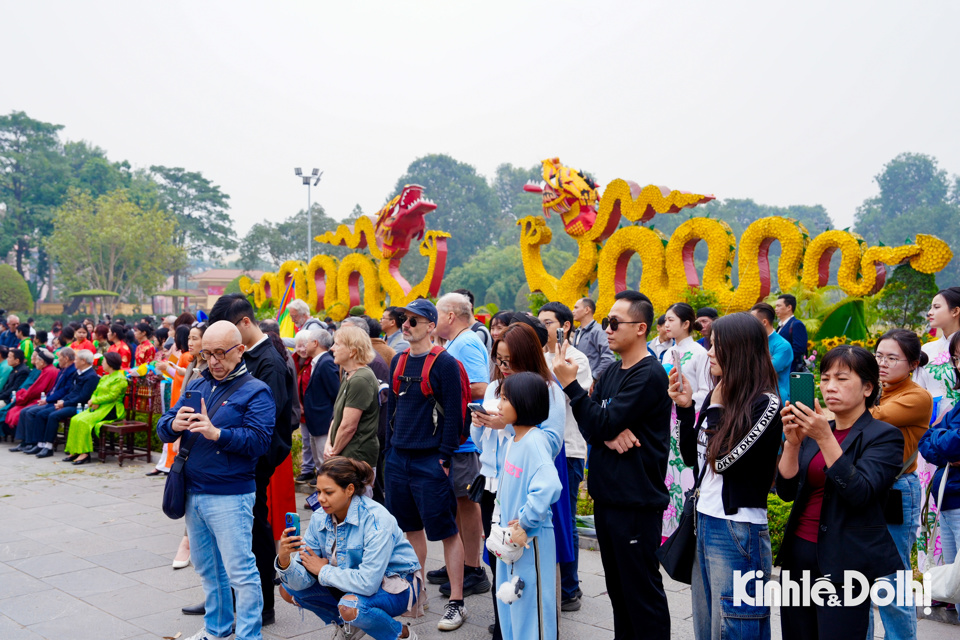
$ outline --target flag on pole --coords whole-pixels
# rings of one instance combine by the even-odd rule
[[[294,298],[294,277],[291,276],[280,304],[276,319],[280,327],[280,338],[292,338],[295,336],[296,328],[287,310],[287,306]]]

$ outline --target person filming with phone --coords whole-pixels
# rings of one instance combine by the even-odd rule
[[[365,633],[376,640],[416,637],[416,633],[393,618],[409,611],[421,612],[417,598],[423,582],[417,555],[393,516],[384,506],[363,495],[374,480],[373,468],[365,462],[336,455],[324,461],[317,471],[318,499],[322,509],[313,515],[305,532],[301,536],[298,514],[291,514],[294,526],[286,528],[281,539],[275,566],[284,588],[296,604],[314,613],[326,623],[336,625],[333,638],[359,638]]]
[[[187,495],[185,516],[193,563],[201,578],[205,596],[204,628],[187,640],[215,640],[231,636],[234,621],[234,608],[231,589],[236,593],[236,640],[258,640],[261,636],[261,614],[263,606],[260,578],[252,548],[253,509],[255,498],[255,470],[258,459],[267,452],[275,425],[276,406],[269,387],[249,374],[242,359],[244,348],[240,331],[228,320],[212,323],[203,335],[199,358],[209,366],[198,379],[190,383],[174,406],[167,410],[157,423],[157,434],[162,442],[172,442],[181,437],[181,454],[185,448],[190,456],[183,467]]]
[[[884,510],[887,494],[903,464],[904,438],[899,429],[873,417],[870,412],[880,394],[880,368],[874,355],[862,347],[844,345],[827,352],[821,363],[821,391],[827,408],[833,412],[835,420],[827,420],[818,401],[811,398],[812,385],[794,386],[798,376],[812,376],[804,373],[791,375],[791,399],[781,412],[785,439],[776,486],[780,499],[794,502],[775,564],[791,572],[791,579],[800,580],[803,571],[810,571],[810,582],[827,576],[843,599],[859,597],[860,588],[847,595],[842,587],[845,571],[857,571],[871,583],[902,568],[902,560],[887,526]],[[870,597],[858,604],[781,606],[781,625],[783,639],[864,638],[869,624]]]

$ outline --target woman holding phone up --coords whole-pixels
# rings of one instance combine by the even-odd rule
[[[728,638],[767,639],[771,637],[769,605],[728,607],[734,593],[734,572],[762,571],[765,577],[771,574],[772,559],[767,520],[767,495],[774,477],[782,433],[777,378],[769,353],[767,335],[760,321],[745,312],[722,317],[713,323],[709,354],[710,372],[718,384],[705,396],[704,409],[696,416],[690,381],[677,369],[670,371],[668,393],[676,405],[682,461],[693,468],[700,481],[696,510],[697,551],[692,577],[693,631],[697,640]]]
[[[333,638],[360,637],[351,626],[378,640],[417,638],[415,631],[393,618],[416,607],[422,580],[417,556],[394,518],[385,507],[362,495],[374,479],[372,467],[365,462],[338,456],[325,460],[318,470],[316,484],[322,511],[314,514],[304,535],[296,535],[296,528],[286,528],[282,536],[275,566],[286,591],[298,605],[314,613],[325,622],[337,625]]]
[[[828,576],[839,599],[839,606],[815,605],[781,607],[782,636],[786,640],[865,638],[869,622],[870,598],[857,605],[845,602],[843,583],[846,570],[858,572],[871,583],[902,568],[902,561],[885,521],[884,505],[887,494],[902,466],[905,439],[899,429],[874,418],[870,412],[880,393],[880,371],[875,355],[861,347],[844,345],[827,352],[821,363],[821,390],[826,406],[833,412],[836,420],[828,421],[816,400],[813,408],[801,403],[788,403],[782,412],[785,440],[775,487],[780,498],[794,502],[776,563],[789,571],[791,580],[800,580],[803,571],[810,571],[810,582]],[[853,598],[862,595],[856,587]]]

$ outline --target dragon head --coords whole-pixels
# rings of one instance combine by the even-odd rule
[[[436,209],[436,204],[423,197],[423,187],[418,185],[405,185],[398,196],[396,196],[378,212],[375,224],[375,232],[377,243],[380,247],[385,258],[402,258],[408,252],[410,243],[414,237],[418,240],[423,239],[425,228],[424,215]]]
[[[558,213],[563,220],[565,231],[574,238],[582,237],[590,230],[596,221],[598,200],[597,185],[589,176],[580,171],[561,165],[559,158],[543,159],[543,183],[539,184],[529,182],[523,189],[528,192],[542,193],[544,216],[549,217],[551,213]]]

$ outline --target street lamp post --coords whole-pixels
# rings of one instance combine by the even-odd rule
[[[305,264],[309,264],[311,258],[312,246],[312,233],[311,186],[316,186],[319,182],[322,176],[322,172],[318,168],[313,168],[311,175],[303,175],[301,168],[297,167],[295,170],[295,176],[302,178],[302,183],[308,187],[308,196],[307,219],[308,229],[307,252]]]

